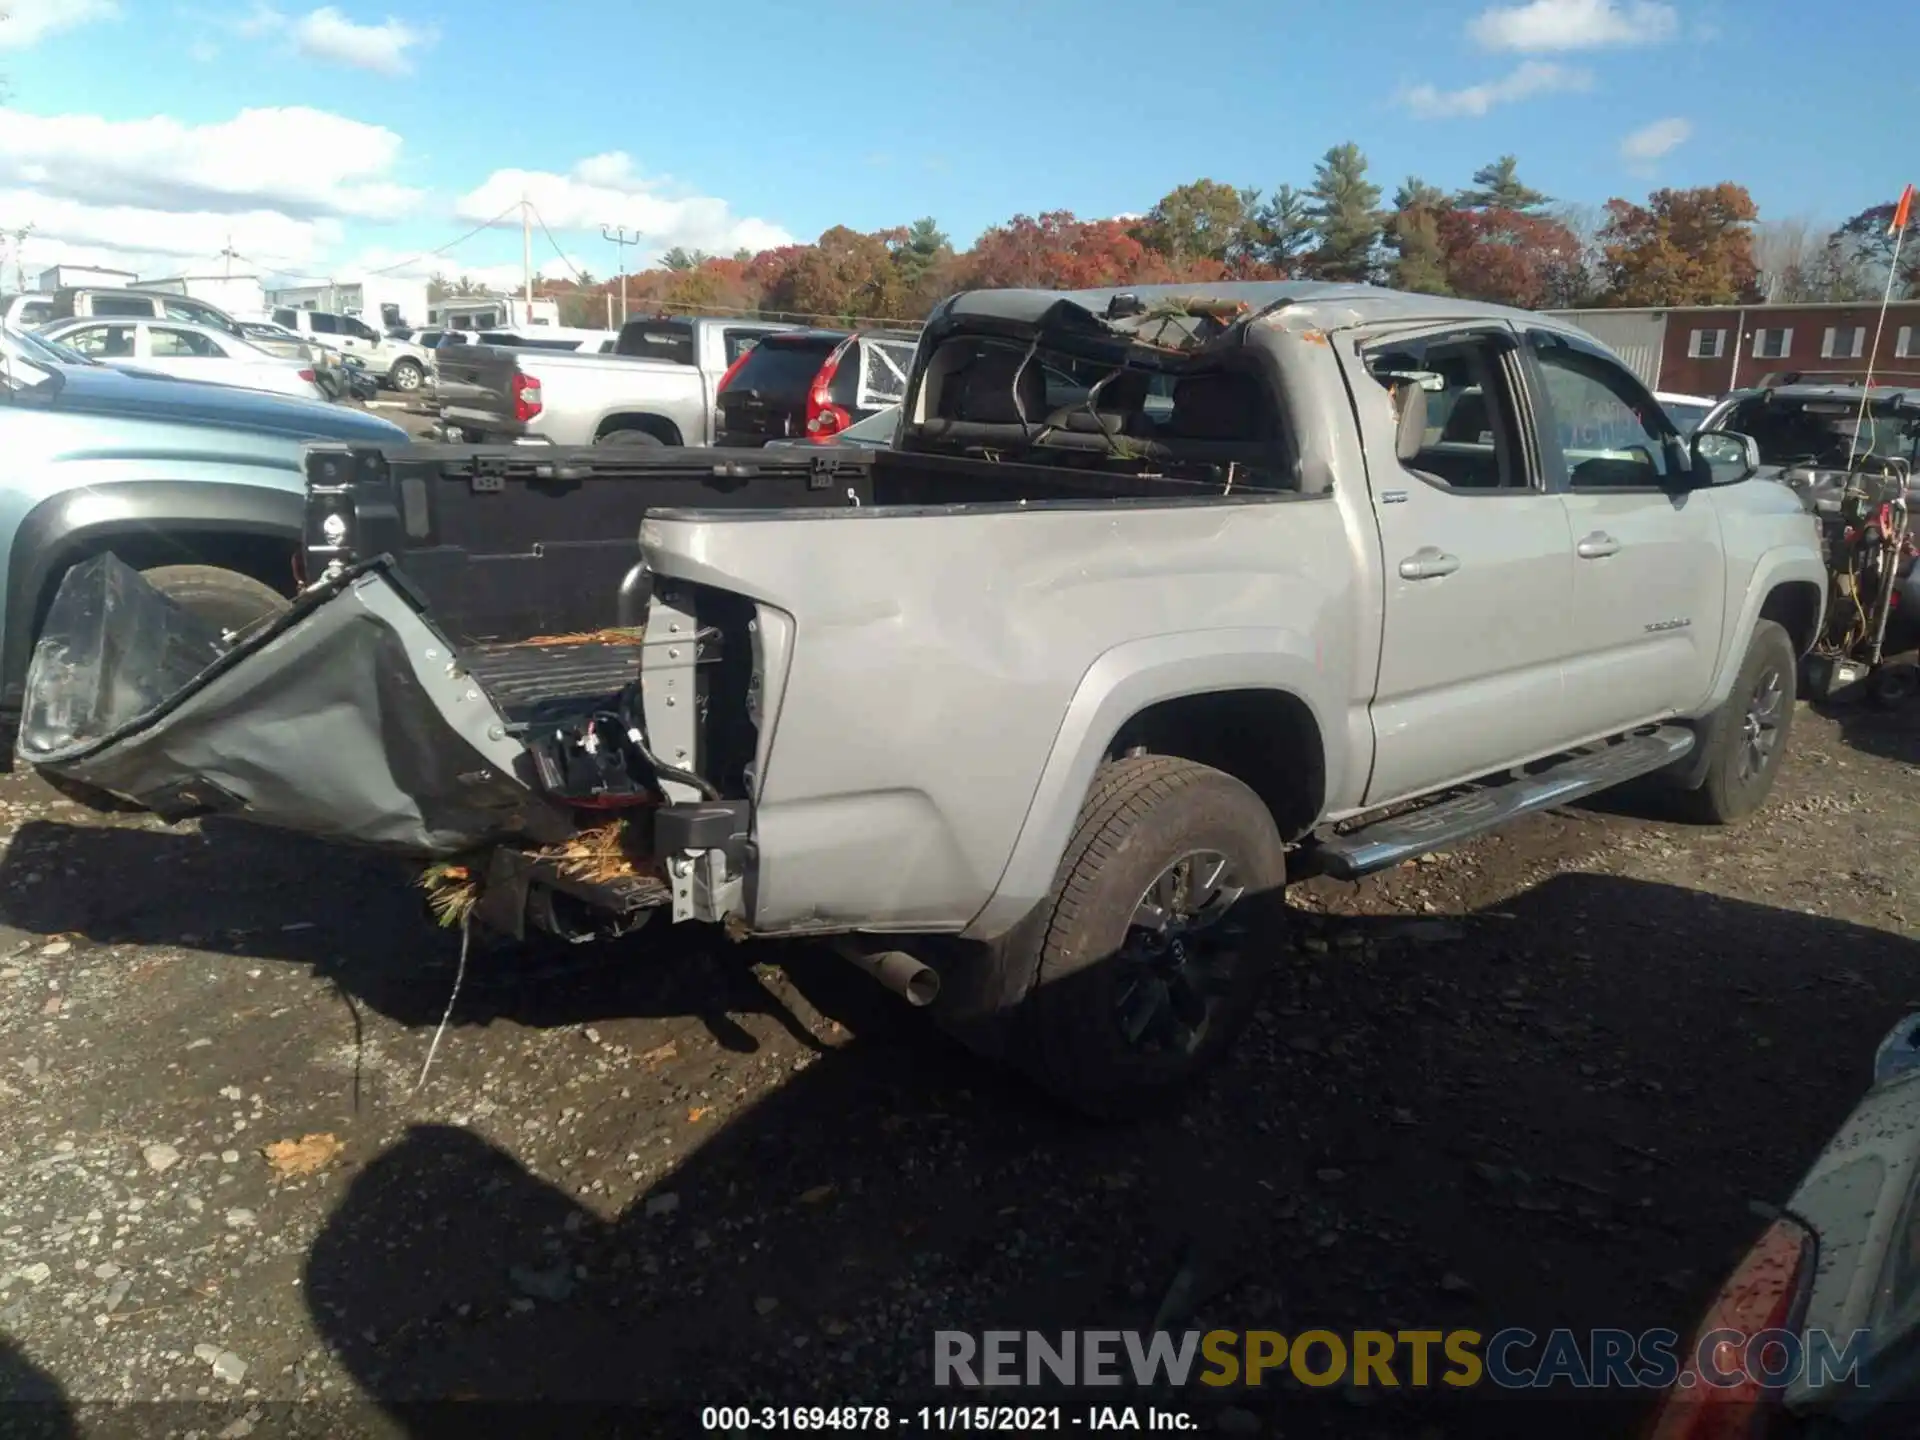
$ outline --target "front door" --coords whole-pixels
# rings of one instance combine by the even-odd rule
[[[1689,462],[1682,442],[1667,416],[1635,377],[1604,353],[1542,330],[1529,336],[1544,461],[1560,477],[1574,545],[1573,640],[1567,671],[1567,699],[1585,734],[1599,735],[1690,712],[1709,697],[1725,619],[1726,575],[1719,519],[1711,491],[1676,488],[1672,476]]]
[[[1517,404],[1520,364],[1515,333],[1503,324],[1438,329],[1365,342],[1352,388],[1367,449],[1369,477],[1383,551],[1385,581],[1382,650],[1372,711],[1377,755],[1366,803],[1377,805],[1549,753],[1566,739],[1569,722],[1562,688],[1572,583],[1571,543],[1561,499],[1549,491]],[[1425,412],[1405,422],[1401,418],[1410,404]]]

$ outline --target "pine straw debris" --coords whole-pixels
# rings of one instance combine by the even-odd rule
[[[597,630],[535,637],[512,643],[517,647],[558,646],[584,645],[589,644],[630,645],[643,643],[645,631],[644,626],[636,627],[608,627]]]
[[[648,872],[626,848],[628,826],[625,820],[615,820],[580,831],[563,843],[525,851],[530,859],[549,864],[563,877],[594,885],[606,885],[637,878]],[[433,864],[424,870],[418,882],[438,923],[447,929],[458,928],[466,921],[481,897],[483,862],[461,858]]]

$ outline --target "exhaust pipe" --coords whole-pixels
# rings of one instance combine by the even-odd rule
[[[869,950],[853,937],[844,937],[833,944],[837,953],[917,1009],[932,1004],[939,994],[941,979],[935,970],[906,952],[897,949]]]

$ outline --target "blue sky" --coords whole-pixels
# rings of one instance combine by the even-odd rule
[[[960,244],[1013,213],[1066,208],[1088,217],[1142,211],[1171,186],[1202,176],[1261,187],[1310,181],[1314,159],[1337,141],[1358,141],[1387,191],[1410,173],[1452,187],[1496,154],[1517,153],[1524,178],[1561,200],[1593,204],[1662,184],[1747,183],[1767,217],[1836,221],[1920,178],[1910,123],[1920,86],[1912,68],[1875,59],[1920,53],[1920,5],[1865,0],[1832,25],[1783,0],[1556,0],[1352,7],[1230,0],[969,0],[964,4],[735,0],[725,5],[349,0],[318,8],[295,0],[9,0],[0,38],[8,108],[0,117],[0,230],[32,223],[27,267],[66,257],[150,271],[212,265],[226,243],[265,270],[341,277],[358,267],[510,274],[520,265],[517,221],[426,257],[528,194],[571,262],[603,275],[614,267],[602,222],[646,232],[636,263],[674,243],[717,249],[811,238],[835,222],[870,229],[933,214]],[[562,274],[554,246],[536,233],[535,263]]]

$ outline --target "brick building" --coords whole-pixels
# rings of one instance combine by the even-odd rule
[[[1864,378],[1879,316],[1878,303],[1855,305],[1805,304],[1555,312],[1561,317],[1583,327],[1616,350],[1654,389],[1713,397],[1790,373],[1848,382]],[[1920,384],[1920,301],[1901,301],[1889,306],[1874,367],[1876,379]]]

